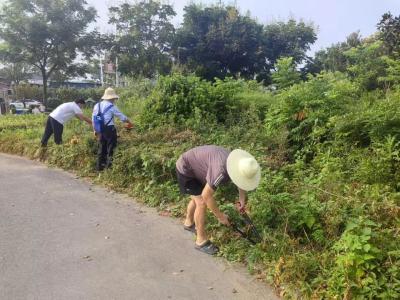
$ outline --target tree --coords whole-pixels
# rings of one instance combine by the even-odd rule
[[[0,71],[0,76],[6,79],[12,83],[12,84],[17,85],[22,81],[28,79],[32,73],[32,67],[23,61],[19,53],[13,53],[8,50],[10,50],[8,46],[4,44],[0,44],[0,60],[2,63],[3,67]]]
[[[93,58],[89,60],[87,67],[87,73],[92,79],[93,80],[100,82],[101,78],[101,66],[99,65],[103,64],[103,61],[97,58]]]
[[[177,59],[179,63],[185,63],[200,76],[209,79],[216,77],[222,78],[228,76],[251,78],[257,73],[264,61],[261,51],[262,32],[263,26],[259,24],[248,16],[241,16],[236,8],[229,6],[227,7],[215,6],[203,8],[195,3],[185,7],[184,21],[181,28],[177,32],[177,36],[174,48],[174,55]]]
[[[266,25],[264,28],[264,41],[263,39],[265,56],[268,60],[269,65],[272,67],[280,57],[293,57],[293,62],[297,64],[302,62],[306,57],[306,52],[310,50],[310,46],[315,42],[317,38],[315,29],[313,23],[307,24],[303,21],[298,21],[291,19],[287,22],[278,22]]]
[[[312,25],[291,20],[287,23],[281,22],[265,25],[259,23],[248,15],[241,15],[235,7],[229,6],[217,6],[205,7],[194,4],[185,7],[184,21],[181,28],[177,29],[177,36],[174,48],[174,56],[181,62],[186,64],[200,76],[209,79],[216,77],[222,78],[226,76],[241,77],[262,80],[270,81],[270,73],[279,57],[284,56],[293,57],[296,64],[304,59],[305,53],[316,39],[315,31]]]
[[[395,17],[389,12],[383,15],[381,20],[378,24],[377,27],[380,33],[380,38],[384,43],[388,50],[389,55],[394,55],[398,57],[400,54],[400,16]]]
[[[301,81],[300,72],[296,70],[296,66],[292,57],[285,57],[279,59],[275,65],[275,72],[272,73],[272,78],[273,82],[277,85],[278,89],[284,89],[293,85]]]
[[[172,6],[155,1],[141,1],[134,4],[125,3],[118,7],[110,7],[111,17],[109,23],[116,25],[117,33],[110,48],[114,55],[118,55],[119,61],[119,71],[123,74],[138,76],[152,77],[157,74],[165,74],[169,72],[172,64],[170,55],[171,45],[175,30],[170,20],[176,14]]]
[[[364,41],[362,45],[356,48],[352,48],[344,53],[349,63],[347,71],[356,83],[358,83],[361,88],[365,90],[373,90],[379,87],[381,82],[379,78],[385,77],[387,65],[385,61],[385,50],[381,41],[372,38]]]
[[[395,86],[400,84],[400,61],[396,59],[394,59],[388,56],[384,56],[383,55],[382,60],[386,65],[386,74],[381,75],[383,76],[378,77],[378,82],[383,84],[385,90],[390,90],[391,86]]]
[[[3,68],[0,69],[0,77],[5,79],[13,84],[17,85],[21,82],[28,79],[32,74],[31,66],[24,63],[23,62],[19,63],[15,63],[9,63],[5,64]]]
[[[316,52],[313,59],[309,59],[306,64],[303,70],[303,73],[307,73],[316,74],[322,71],[341,72],[346,72],[349,65],[348,57],[344,53],[352,48],[360,46],[362,43],[362,39],[359,32],[353,32],[347,37],[345,42],[335,44],[325,49]]]
[[[89,24],[95,20],[96,12],[94,8],[85,6],[87,5],[86,0],[9,0],[3,5],[0,17],[0,37],[8,47],[10,54],[20,54],[22,61],[37,68],[41,73],[43,81],[43,98],[45,105],[47,101],[47,82],[54,72],[62,72],[70,74],[76,72],[76,65],[74,64],[79,52],[89,55],[94,52],[93,43],[96,32],[87,33],[86,30]]]

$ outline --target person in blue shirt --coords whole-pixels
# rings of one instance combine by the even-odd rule
[[[100,109],[101,112],[105,112],[103,117],[105,126],[104,132],[100,134],[96,134],[98,138],[99,142],[98,157],[97,156],[96,170],[101,171],[105,169],[110,167],[112,163],[112,158],[114,150],[117,145],[117,132],[115,127],[114,118],[115,116],[121,120],[121,122],[127,123],[129,127],[133,126],[130,120],[122,113],[120,111],[115,104],[115,102],[119,97],[113,88],[107,88],[104,93],[103,97],[100,99],[104,100],[94,106],[92,117],[93,118],[97,115]]]

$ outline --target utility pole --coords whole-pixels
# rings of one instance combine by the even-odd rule
[[[115,64],[115,86],[118,87],[119,85],[118,67],[118,53],[116,53]],[[118,28],[117,24],[115,24],[115,35],[117,39],[119,39],[119,35]]]
[[[116,55],[115,65],[116,79],[116,87],[120,86],[119,85],[119,81],[118,70],[118,56]]]
[[[102,58],[100,53],[100,80],[102,88],[104,85],[104,81],[103,68],[103,63]]]

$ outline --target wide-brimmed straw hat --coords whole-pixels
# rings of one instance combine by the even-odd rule
[[[101,99],[106,100],[119,99],[119,96],[118,96],[113,88],[107,88],[104,93],[104,94]]]
[[[250,191],[255,189],[259,184],[261,176],[261,170],[259,165],[256,160],[252,155],[245,151],[240,149],[234,149],[229,155],[227,159],[227,171],[229,176],[234,184],[241,189],[246,191]]]

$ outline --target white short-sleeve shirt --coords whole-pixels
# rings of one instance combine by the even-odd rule
[[[51,112],[49,116],[51,117],[60,123],[63,124],[65,123],[73,117],[78,114],[83,114],[82,111],[78,105],[74,102],[69,102],[62,104],[56,108],[53,112]]]

